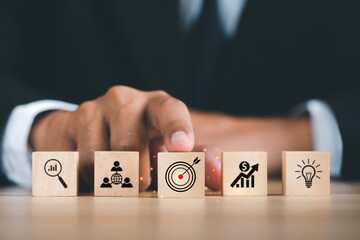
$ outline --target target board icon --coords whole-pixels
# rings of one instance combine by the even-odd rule
[[[196,157],[191,165],[189,163],[182,161],[178,161],[171,164],[167,169],[165,175],[165,181],[169,188],[176,192],[185,192],[192,188],[194,185],[196,181],[196,172],[193,166],[199,163],[200,159]]]

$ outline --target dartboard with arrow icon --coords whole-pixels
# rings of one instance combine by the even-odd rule
[[[194,185],[196,181],[196,172],[193,166],[197,164],[202,160],[197,157],[196,157],[191,165],[188,163],[183,161],[179,161],[175,162],[168,167],[165,174],[165,180],[168,187],[174,191],[179,192],[185,192],[192,188]]]

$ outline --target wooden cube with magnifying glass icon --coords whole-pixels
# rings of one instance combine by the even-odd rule
[[[79,160],[79,152],[72,152],[32,152],[32,196],[77,196],[78,192]]]
[[[311,151],[305,152],[298,152],[286,151],[282,153],[282,179],[283,195],[292,196],[330,196],[330,156],[329,152],[315,152]]]

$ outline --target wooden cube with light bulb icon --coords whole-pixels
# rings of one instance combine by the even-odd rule
[[[329,152],[316,152],[310,151],[298,152],[286,151],[282,153],[282,163],[283,195],[292,196],[330,196],[330,156]]]

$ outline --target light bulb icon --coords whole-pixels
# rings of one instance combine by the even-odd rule
[[[303,176],[305,180],[305,184],[307,188],[310,188],[312,185],[313,179],[316,175],[316,171],[314,167],[310,165],[307,165],[302,168],[302,176]]]
[[[314,165],[316,161],[314,159],[310,165],[310,159],[307,159],[307,165],[303,159],[302,161],[303,165],[297,164],[298,167],[302,169],[294,171],[299,174],[302,173],[296,178],[298,179],[302,177],[305,179],[305,186],[310,189],[313,184],[313,181],[314,177],[321,179],[317,174],[322,172],[321,170],[317,170],[317,169],[320,165],[321,164]]]

